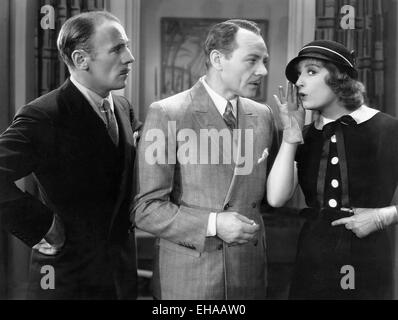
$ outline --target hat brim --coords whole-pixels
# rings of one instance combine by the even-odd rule
[[[324,61],[332,62],[334,64],[340,69],[346,72],[352,79],[357,79],[358,73],[356,69],[343,65],[324,55],[312,52],[313,53],[303,54],[292,59],[287,65],[285,71],[286,78],[292,83],[294,84],[297,82],[298,78],[297,64],[302,60],[307,59],[316,59]]]

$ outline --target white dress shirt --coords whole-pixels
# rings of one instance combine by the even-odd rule
[[[211,98],[221,116],[223,116],[226,107],[228,102],[229,101],[214,91],[207,83],[205,79],[205,76],[204,76],[200,78],[200,80],[204,86],[207,92]],[[233,107],[233,114],[237,119],[237,98],[233,98],[235,99],[229,100],[231,103]]]

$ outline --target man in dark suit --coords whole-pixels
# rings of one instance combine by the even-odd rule
[[[32,253],[28,294],[28,299],[136,299],[136,281],[137,277],[134,234],[129,222],[128,203],[132,195],[132,184],[135,153],[135,139],[139,125],[127,100],[110,92],[124,87],[133,58],[128,46],[128,38],[118,19],[107,12],[91,12],[81,14],[66,21],[60,31],[57,44],[60,55],[68,67],[71,77],[59,88],[29,103],[20,109],[11,125],[0,137],[0,225],[34,249]],[[31,174],[36,178],[41,196],[41,201],[16,187],[14,181]]]

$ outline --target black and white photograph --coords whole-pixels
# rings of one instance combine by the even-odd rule
[[[398,300],[398,0],[0,0],[0,300],[133,300],[132,306],[146,305],[142,318],[246,318],[262,306],[252,301],[299,300]]]

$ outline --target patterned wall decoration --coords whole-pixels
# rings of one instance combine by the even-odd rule
[[[40,23],[42,16],[38,16],[36,28],[36,39],[35,43],[36,59],[37,91],[37,96],[43,95],[56,88],[64,82],[69,75],[67,68],[58,55],[56,43],[59,30],[65,21],[69,18],[82,12],[104,10],[105,6],[105,0],[40,0],[40,6],[49,5],[53,6],[55,10],[55,29],[42,29]]]
[[[384,111],[384,53],[383,32],[384,28],[383,9],[383,0],[316,0],[316,28],[315,39],[323,39],[334,40],[343,43],[351,50],[355,50],[357,65],[359,72],[359,80],[364,83],[367,91],[368,102],[371,107]],[[351,5],[355,10],[355,29],[343,29],[340,25],[341,19],[345,14],[340,12],[343,5]]]

